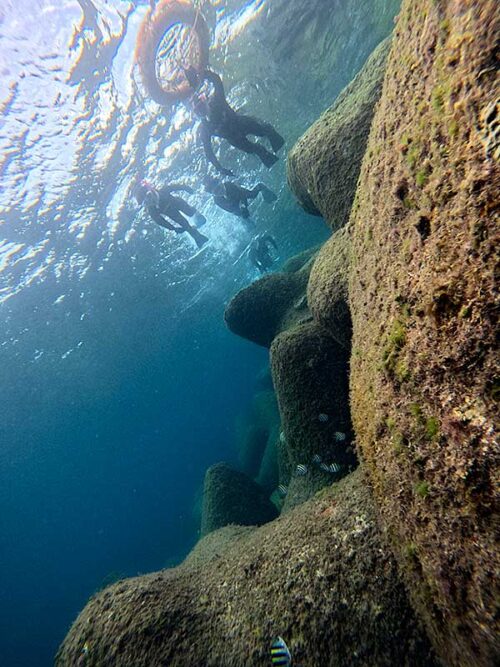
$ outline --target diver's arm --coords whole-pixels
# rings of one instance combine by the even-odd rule
[[[212,145],[212,137],[208,127],[207,127],[206,123],[202,122],[199,133],[200,133],[200,138],[203,145],[206,157],[209,162],[221,173],[225,175],[232,175],[232,172],[222,166],[215,155]]]

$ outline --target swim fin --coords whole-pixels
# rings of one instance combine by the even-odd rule
[[[209,239],[195,228],[190,229],[190,233],[192,237],[196,243],[198,247],[198,248],[202,248],[206,242],[208,242]]]

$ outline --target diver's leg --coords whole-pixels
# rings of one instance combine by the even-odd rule
[[[241,130],[244,134],[251,134],[260,137],[266,137],[271,144],[273,151],[276,152],[280,150],[284,144],[284,138],[275,130],[271,124],[249,116],[238,114],[238,123]]]
[[[214,198],[214,203],[218,206],[224,210],[236,215],[239,215],[240,211],[239,206],[229,200],[223,196],[217,194]]]
[[[189,217],[195,216],[195,223],[197,227],[203,226],[207,221],[204,215],[199,212],[199,211],[184,200],[176,197],[176,202],[180,211]]]
[[[180,211],[189,217],[191,217],[197,212],[196,209],[183,199],[179,198],[175,198],[176,205],[179,211]]]
[[[266,203],[271,203],[276,201],[277,197],[274,192],[271,191],[267,186],[262,183],[258,183],[250,192],[249,197],[253,199],[257,197],[260,192],[263,198]]]
[[[226,137],[230,144],[236,148],[248,153],[257,155],[266,167],[271,168],[279,158],[261,145],[250,141],[242,134],[240,135],[232,135],[230,138]]]
[[[168,214],[171,219],[182,227],[182,230],[188,233],[193,239],[196,243],[200,249],[209,239],[204,235],[197,229],[189,223],[187,219],[183,216],[181,212],[177,210],[170,210]]]

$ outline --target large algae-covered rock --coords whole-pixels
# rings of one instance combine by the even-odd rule
[[[380,96],[386,61],[391,41],[387,39],[377,47],[355,79],[342,91],[334,103],[308,130],[299,140],[289,154],[287,167],[289,184],[301,205],[307,212],[323,216],[332,229],[337,229],[347,223],[355,192],[360,168],[367,142],[375,106]]]
[[[350,299],[353,318],[352,413],[360,452],[368,468],[378,504],[414,600],[446,665],[492,666],[500,659],[498,616],[498,529],[499,450],[495,430],[498,423],[499,371],[495,340],[497,293],[494,275],[499,239],[498,215],[499,169],[492,146],[498,139],[496,52],[500,14],[499,1],[405,0],[398,22],[381,100],[376,112],[352,216],[353,236]]]
[[[175,667],[264,667],[270,664],[270,643],[277,634],[283,636],[292,651],[294,663],[306,667],[385,667],[392,665],[411,667],[433,667],[436,662],[409,604],[394,561],[377,526],[375,509],[370,493],[357,472],[324,493],[274,522],[245,534],[241,529],[224,529],[206,537],[197,547],[197,554],[178,568],[120,582],[95,595],[75,622],[59,651],[56,664],[61,667],[83,664],[89,667],[150,667],[157,664]]]
[[[208,468],[205,478],[201,530],[201,534],[205,535],[213,531],[230,524],[245,525],[260,525],[274,519],[277,513],[274,506],[268,499],[263,489],[245,474],[230,467],[224,463],[220,463]]]
[[[316,323],[309,323],[286,330],[276,338],[271,348],[271,365],[290,462],[293,468],[298,464],[310,465],[317,454],[323,462],[340,464],[344,472],[356,461],[351,447],[352,433],[349,410],[348,371],[349,353]]]
[[[306,290],[313,259],[310,257],[305,263],[299,262],[300,270],[271,274],[260,279],[238,292],[228,305],[225,312],[225,323],[232,332],[257,344],[268,348],[278,333],[310,317],[307,305]]]
[[[323,325],[336,340],[347,349],[350,349],[352,333],[352,325],[348,302],[348,290],[350,259],[350,249],[349,228],[345,227],[335,233],[325,244],[318,254],[312,268],[308,285],[308,304],[312,314],[316,321]]]

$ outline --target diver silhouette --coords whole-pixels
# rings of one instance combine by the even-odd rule
[[[224,139],[234,147],[248,153],[257,155],[265,166],[269,168],[279,159],[276,154],[282,147],[284,143],[283,137],[268,123],[236,111],[227,102],[223,84],[221,78],[214,72],[207,69],[200,73],[193,66],[183,70],[193,92],[191,100],[193,110],[201,121],[200,136],[208,161],[221,173],[225,175],[232,175],[231,171],[222,166],[215,155],[212,145],[212,137],[219,137]],[[267,138],[272,148],[273,153],[259,143],[250,141],[247,135]],[[213,93],[208,95],[201,93],[200,89],[205,81],[213,85]]]
[[[230,181],[222,181],[211,176],[207,175],[204,180],[205,190],[213,195],[214,203],[221,208],[237,216],[247,220],[250,218],[249,201],[255,199],[260,193],[265,202],[270,203],[275,201],[278,197],[269,188],[262,183],[259,183],[250,190]]]
[[[200,248],[209,240],[196,227],[190,224],[186,217],[197,216],[200,226],[206,222],[206,218],[182,198],[173,196],[171,192],[180,191],[194,193],[191,187],[185,185],[177,184],[166,185],[158,190],[148,182],[143,180],[135,186],[134,195],[139,205],[144,206],[153,220],[159,225],[176,233],[188,233]]]
[[[272,254],[271,249],[278,251],[278,246],[273,236],[267,232],[255,238],[250,246],[248,254],[251,262],[261,273],[264,273],[271,268],[275,260]]]

